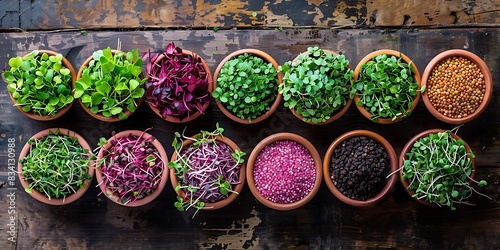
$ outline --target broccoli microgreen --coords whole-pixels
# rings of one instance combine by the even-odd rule
[[[272,63],[266,62],[260,57],[256,55],[245,53],[232,58],[223,64],[217,77],[217,86],[211,95],[224,105],[231,113],[240,118],[250,121],[259,117],[266,113],[276,98],[278,91],[277,71]]]
[[[448,130],[444,132],[432,133],[417,140],[406,155],[403,166],[401,168],[403,180],[408,180],[409,183],[408,190],[412,190],[416,193],[412,196],[440,206],[448,206],[452,210],[456,210],[455,204],[466,204],[471,205],[467,200],[474,192],[487,197],[487,196],[476,191],[470,184],[470,182],[476,183],[480,187],[484,186],[488,183],[484,180],[477,181],[470,177],[473,171],[472,160],[475,156],[472,151],[466,149],[464,140],[460,139],[455,139],[452,135],[453,131]]]
[[[279,92],[283,94],[284,105],[289,108],[295,110],[297,114],[302,115],[305,122],[320,123],[327,121],[335,112],[345,106],[349,98],[349,93],[353,79],[353,71],[348,67],[349,62],[344,55],[337,55],[323,51],[317,47],[308,47],[307,53],[303,53],[298,56],[296,61],[288,61],[279,67],[279,71],[283,73],[283,81],[279,88]]]
[[[395,121],[398,117],[404,118],[410,115],[413,102],[418,91],[425,91],[417,89],[419,85],[415,78],[415,73],[412,66],[413,62],[406,63],[401,54],[397,57],[393,55],[381,54],[376,56],[361,66],[359,76],[357,80],[352,86],[350,93],[351,98],[357,94],[359,98],[357,105],[365,108],[371,115],[371,119],[375,122],[380,118],[390,118]]]

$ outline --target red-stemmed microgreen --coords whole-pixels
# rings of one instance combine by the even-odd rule
[[[185,194],[184,197],[178,196],[174,206],[181,211],[186,211],[191,208],[197,209],[193,216],[194,217],[199,210],[205,207],[207,202],[212,203],[227,198],[230,193],[238,193],[233,190],[234,186],[240,183],[240,169],[243,162],[245,153],[241,151],[232,149],[226,144],[218,140],[217,137],[222,135],[224,129],[217,124],[214,131],[202,131],[194,137],[188,137],[183,134],[176,132],[172,145],[177,156],[176,160],[169,163],[169,168],[174,169],[178,180],[178,184],[175,189],[176,191],[183,190]],[[182,146],[184,140],[192,140],[193,143],[185,147]]]
[[[148,53],[144,55],[144,59],[149,58],[146,68],[148,79],[146,83],[146,101],[153,107],[158,109],[163,118],[170,116],[179,118],[181,120],[197,112],[203,113],[203,106],[210,101],[209,84],[209,76],[204,67],[201,58],[195,54],[183,54],[183,50],[172,42],[168,44],[164,52],[157,54]],[[159,62],[155,62],[160,55],[164,55],[164,59]]]
[[[90,150],[83,148],[79,143],[77,137],[71,134],[61,134],[59,129],[53,132],[51,130],[48,135],[40,138],[31,138],[27,141],[30,147],[28,154],[19,160],[22,165],[22,173],[24,180],[29,182],[29,186],[24,190],[31,194],[33,189],[42,193],[48,198],[63,198],[63,203],[66,197],[76,192],[81,188],[85,188],[84,181],[90,181],[91,177],[88,170],[92,161],[95,158]]]
[[[164,169],[164,161],[167,159],[162,159],[158,151],[152,143],[156,139],[152,136],[148,137],[143,136],[147,129],[139,136],[131,134],[123,137],[118,137],[114,136],[110,141],[111,147],[104,152],[104,156],[98,163],[98,167],[102,174],[104,180],[97,185],[105,185],[111,192],[105,194],[111,197],[118,197],[118,201],[125,205],[129,203],[143,198],[149,195],[156,190],[161,180]],[[101,138],[98,145],[102,146],[107,143],[107,139]]]

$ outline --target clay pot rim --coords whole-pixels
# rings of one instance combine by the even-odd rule
[[[392,174],[388,179],[383,189],[375,196],[365,201],[363,201],[352,199],[342,194],[335,186],[331,178],[330,167],[331,158],[335,149],[343,143],[346,140],[351,138],[363,136],[374,140],[384,147],[390,158],[390,173],[397,171],[398,165],[397,167],[398,159],[396,153],[391,144],[382,136],[372,131],[366,130],[354,130],[342,134],[331,143],[325,154],[323,162],[323,174],[325,182],[333,195],[344,203],[354,206],[362,207],[375,205],[376,204],[390,195],[391,191],[397,180],[396,175]]]
[[[427,65],[422,76],[422,84],[426,86],[430,75],[435,66],[445,59],[452,57],[464,57],[477,65],[483,74],[485,83],[485,92],[483,100],[479,106],[472,114],[462,118],[451,118],[444,115],[437,111],[435,107],[431,103],[428,96],[428,88],[422,93],[422,98],[426,107],[433,116],[442,121],[451,124],[461,124],[469,122],[481,115],[488,105],[491,99],[493,92],[493,85],[492,76],[488,66],[486,64],[480,57],[470,51],[459,49],[452,49],[440,53],[433,58]]]
[[[113,196],[111,197],[106,194],[112,193],[107,187],[107,186],[102,183],[103,179],[102,174],[100,168],[96,167],[96,179],[99,187],[102,193],[109,199],[115,203],[127,207],[137,207],[145,205],[150,203],[160,195],[164,188],[168,180],[168,157],[166,152],[163,146],[159,140],[156,137],[151,143],[157,150],[163,161],[164,166],[163,171],[160,182],[157,187],[155,191],[143,198],[135,201],[124,204],[118,201],[118,196]],[[107,143],[101,147],[97,156],[96,162],[96,166],[99,166],[100,159],[103,159],[104,153],[105,151],[110,149],[112,145],[110,141],[115,138],[119,138],[127,136],[131,134],[138,136],[141,136],[141,138],[148,138],[152,135],[147,132],[138,130],[124,130],[114,135],[109,138]]]
[[[116,122],[121,121],[121,120],[118,115],[114,115],[110,117],[106,117],[104,116],[100,113],[95,114],[90,111],[90,108],[87,108],[80,98],[77,98],[79,103],[86,113],[98,120],[106,122]],[[75,89],[75,82],[81,78],[84,69],[84,65],[86,68],[93,59],[93,55],[91,55],[85,60],[79,69],[77,74],[76,79],[73,83],[73,89]],[[137,99],[133,99],[135,100],[137,104],[136,111],[138,109],[144,98],[139,98]],[[135,112],[132,112],[127,109],[124,113],[129,117]],[[119,52],[122,52],[127,53],[119,50],[115,50],[111,49],[112,54],[115,54]],[[144,78],[142,71],[139,76],[142,80]],[[143,86],[140,87],[144,88]]]
[[[307,123],[313,125],[324,125],[332,122],[339,119],[340,118],[345,114],[351,105],[353,99],[348,96],[347,95],[347,100],[346,105],[339,109],[337,109],[329,119],[323,122],[316,123],[310,122],[306,122]],[[304,119],[303,121],[304,117],[303,116],[297,113],[295,109],[290,109],[295,117],[299,118],[301,121],[305,122]],[[301,55],[306,55],[310,54],[309,52],[305,51],[296,56],[292,61],[292,62],[296,62]],[[322,49],[325,53],[329,53],[335,55],[340,55],[340,54],[331,50],[326,49]],[[350,62],[347,68],[351,68]]]
[[[74,101],[56,112],[54,116],[50,115],[46,115],[40,116],[39,114],[32,112],[24,112],[20,106],[16,106],[19,111],[26,116],[34,120],[41,121],[49,121],[54,120],[60,117],[69,111],[73,104]],[[63,66],[64,66],[70,70],[71,78],[71,82],[70,87],[74,89],[74,83],[76,80],[76,72],[70,61],[63,55],[62,62]],[[36,50],[41,54],[46,53],[50,56],[54,56],[61,53],[51,50]],[[12,102],[15,105],[16,99],[12,95],[11,91],[7,91]],[[2,78],[6,84],[7,82],[2,71]],[[23,58],[29,56],[33,51],[24,55]]]
[[[376,56],[382,54],[392,55],[398,57],[401,55],[402,59],[407,63],[412,62],[412,67],[415,72],[414,78],[418,84],[418,90],[414,100],[410,109],[407,110],[413,111],[416,107],[419,101],[420,97],[420,90],[422,86],[421,76],[417,67],[415,63],[407,56],[399,51],[388,49],[380,49],[382,50],[377,50],[370,53],[363,57],[361,61],[357,65],[354,71],[354,84],[358,79],[362,65],[369,61]],[[371,113],[367,111],[364,107],[357,105],[359,99],[359,95],[355,93],[354,100],[355,105],[363,116],[372,121],[371,117]],[[381,124],[390,124],[395,123],[404,119],[402,115],[399,115],[393,122],[392,118],[378,118],[376,123]]]
[[[277,71],[277,83],[279,86],[282,82],[282,74],[278,70],[279,66],[276,60],[271,56],[267,53],[263,51],[258,49],[247,48],[245,49],[240,49],[231,53],[222,60],[217,67],[214,73],[213,82],[213,86],[214,90],[217,86],[218,75],[225,63],[233,58],[246,53],[262,58],[266,62],[271,63]],[[273,114],[280,104],[282,98],[282,94],[277,91],[275,100],[272,103],[269,110],[260,116],[250,121],[247,119],[242,119],[236,116],[223,105],[218,99],[214,98],[216,103],[219,108],[227,117],[236,122],[243,124],[253,124],[258,123],[264,120]]]
[[[246,169],[245,163],[240,163],[240,172],[239,177],[240,183],[235,186],[233,190],[238,193],[231,192],[227,198],[212,203],[210,202],[205,202],[205,206],[200,210],[214,210],[222,208],[228,205],[234,201],[242,191],[245,181],[246,176],[245,167]],[[177,195],[183,197],[185,196],[185,192],[183,190],[179,190],[175,191],[176,187],[179,182],[177,177],[175,173],[175,169],[171,168],[170,171],[170,177],[172,186]],[[223,136],[217,135],[216,140],[223,143],[227,145],[234,151],[236,150],[241,151],[237,144],[227,137]],[[195,142],[192,140],[184,140],[182,144],[183,149]],[[175,151],[172,156],[172,163],[177,159],[177,154]],[[193,138],[197,135],[195,135],[190,138]]]
[[[150,103],[146,101],[155,114],[161,118],[169,122],[176,123],[186,123],[191,121],[197,118],[203,114],[197,110],[190,115],[191,116],[185,118],[181,120],[177,117],[173,116],[167,116],[163,118],[160,111],[155,107],[153,107]],[[182,54],[185,56],[198,56],[200,59],[203,66],[208,76],[206,76],[208,85],[207,89],[211,99],[211,94],[213,90],[213,83],[211,70],[205,60],[198,54],[192,51],[188,50],[182,49]],[[155,63],[159,63],[166,57],[164,53],[162,53],[156,58]],[[203,113],[205,112],[211,102],[209,101],[202,106]]]
[[[437,205],[433,203],[430,203],[422,199],[417,199],[416,197],[412,197],[415,192],[412,190],[408,190],[409,183],[407,180],[403,180],[403,170],[402,166],[404,165],[404,160],[406,159],[406,155],[412,148],[414,143],[419,139],[432,133],[445,132],[448,130],[440,129],[429,129],[419,133],[414,136],[407,142],[403,148],[399,157],[399,166],[402,168],[398,171],[399,173],[399,178],[405,190],[411,197],[420,203],[428,206],[437,207]],[[473,180],[475,176],[476,166],[475,158],[470,158],[472,163],[473,170],[470,176]],[[458,140],[463,138],[452,132],[449,134],[454,138]],[[464,145],[467,152],[471,152],[471,148],[464,139],[465,144]]]
[[[90,188],[94,174],[93,161],[90,161],[87,172],[90,176],[90,180],[84,180],[85,189],[79,189],[74,193],[66,197],[65,199],[61,198],[51,198],[50,200],[42,193],[32,188],[32,193],[29,195],[37,200],[46,204],[51,205],[66,205],[74,202],[84,195],[86,191]],[[55,127],[42,130],[38,132],[30,138],[41,138],[47,136],[50,132],[54,132],[59,130],[59,134],[68,135],[72,137],[77,137],[79,144],[91,154],[92,150],[90,146],[86,140],[82,136],[75,132],[71,130],[64,128],[57,128]],[[23,188],[24,189],[28,188],[29,182],[24,180],[24,176],[22,173],[22,165],[19,160],[23,158],[28,154],[30,150],[30,146],[27,142],[23,147],[20,153],[18,160],[18,176],[20,181]]]
[[[248,158],[247,167],[247,183],[251,192],[258,201],[270,208],[277,210],[291,210],[296,209],[305,205],[316,195],[321,185],[323,172],[322,171],[322,160],[316,148],[305,138],[297,134],[286,132],[281,132],[268,136],[256,145]],[[314,161],[316,172],[314,185],[311,191],[301,200],[290,203],[278,203],[270,201],[260,194],[256,187],[253,173],[255,160],[261,151],[268,145],[276,141],[281,141],[283,140],[294,141],[304,146],[310,153]]]

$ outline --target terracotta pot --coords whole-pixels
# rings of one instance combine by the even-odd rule
[[[50,201],[46,195],[32,188],[32,192],[30,195],[37,200],[44,203],[51,205],[64,205],[69,204],[79,199],[89,188],[91,184],[94,173],[94,169],[91,162],[88,167],[87,173],[90,175],[90,180],[85,180],[83,184],[85,187],[79,189],[74,193],[66,197],[65,199],[61,198],[51,198]],[[54,132],[58,130],[60,135],[66,135],[77,138],[79,144],[91,154],[92,150],[88,143],[83,137],[76,133],[70,130],[63,128],[50,128],[41,131],[30,137],[34,139],[39,139],[49,135],[49,132]],[[30,144],[26,143],[22,149],[20,153],[18,164],[18,173],[19,179],[23,188],[25,189],[29,187],[29,182],[25,180],[25,178],[22,172],[22,165],[19,160],[27,156],[30,150]]]
[[[247,169],[247,183],[252,193],[256,199],[267,207],[278,210],[289,210],[296,209],[305,205],[315,196],[320,187],[322,180],[322,165],[320,155],[312,144],[305,138],[293,133],[282,132],[267,137],[255,146],[248,158]],[[257,158],[263,149],[267,146],[278,141],[293,141],[299,143],[308,150],[314,162],[315,172],[315,177],[313,186],[310,192],[302,199],[289,203],[280,203],[271,201],[262,195],[257,188],[254,173],[254,166]]]
[[[327,186],[334,196],[343,202],[350,205],[355,206],[362,207],[375,205],[390,195],[391,191],[395,184],[397,179],[396,175],[392,175],[388,178],[386,183],[380,192],[375,196],[363,201],[361,200],[356,200],[346,196],[335,186],[331,178],[330,165],[333,154],[336,148],[340,146],[345,141],[352,138],[363,136],[374,140],[384,148],[390,159],[390,173],[397,171],[397,166],[398,160],[395,151],[389,142],[384,138],[378,134],[367,130],[355,130],[343,134],[331,143],[325,154],[323,162],[323,174],[325,182]]]
[[[150,107],[154,112],[156,114],[163,119],[170,122],[177,123],[184,123],[189,122],[199,117],[202,113],[197,110],[188,117],[183,118],[182,120],[177,117],[173,116],[166,116],[165,118],[161,115],[161,111],[148,103]],[[207,74],[208,88],[209,95],[211,96],[213,89],[212,75],[210,69],[204,59],[200,56],[194,52],[187,50],[182,49],[182,54],[185,56],[198,56],[200,59],[204,69]],[[156,64],[158,64],[165,59],[165,55],[161,54],[155,61]],[[202,110],[204,111],[209,107],[210,102],[208,102],[203,105]]]
[[[453,49],[441,53],[434,57],[428,64],[424,71],[422,78],[422,84],[427,87],[422,96],[425,105],[431,114],[438,119],[444,122],[452,124],[462,124],[471,121],[480,115],[487,107],[490,101],[493,91],[493,84],[491,72],[484,61],[476,55],[469,51],[458,49]],[[481,103],[473,113],[463,118],[453,118],[446,116],[437,110],[429,100],[428,91],[430,87],[428,83],[429,78],[433,69],[444,60],[453,57],[462,57],[468,59],[479,67],[480,70],[484,77],[485,89],[484,97]]]
[[[217,86],[218,75],[220,71],[226,62],[245,53],[250,54],[261,58],[265,61],[263,62],[272,63],[277,72],[279,66],[275,59],[268,54],[263,51],[256,49],[240,49],[230,54],[223,59],[218,66],[214,74],[214,80],[213,82],[214,86],[214,90]],[[227,117],[236,122],[243,124],[254,124],[260,122],[264,120],[274,113],[274,112],[278,107],[282,99],[282,95],[277,91],[275,100],[272,103],[269,110],[260,116],[250,121],[247,119],[243,119],[235,115],[225,107],[223,103],[216,99],[216,103],[219,108]],[[281,73],[277,73],[277,85],[282,84],[282,77]]]
[[[91,116],[101,121],[108,122],[116,122],[121,121],[121,120],[118,115],[116,115],[109,117],[103,116],[103,115],[99,113],[95,114],[90,111],[90,107],[88,109],[79,97],[78,100],[80,104],[85,111],[87,113]],[[84,67],[88,67],[89,63],[93,60],[93,56],[89,56],[84,62],[78,71],[76,79],[80,79],[82,76],[83,71]],[[137,104],[136,110],[139,107],[143,100],[143,98],[138,98],[134,100]],[[124,107],[125,112],[124,113],[129,117],[134,113],[125,108]],[[117,50],[111,50],[111,51],[113,55],[119,52],[121,52]],[[142,79],[143,78],[143,74],[141,73],[139,77]],[[73,88],[75,88],[74,83],[73,81]]]
[[[72,102],[66,106],[58,111],[56,113],[54,116],[48,115],[40,116],[39,114],[32,112],[26,112],[22,110],[22,106],[16,106],[19,111],[28,117],[34,120],[43,121],[47,121],[54,120],[60,117],[70,110],[70,109],[74,102]],[[69,87],[73,85],[76,80],[76,73],[74,68],[70,62],[63,56],[62,61],[63,66],[69,69],[70,71],[72,82]],[[38,50],[40,54],[46,53],[50,56],[55,56],[59,53],[49,50]],[[9,91],[7,91],[12,102],[14,105],[16,102],[16,100]],[[3,72],[2,74],[3,81],[7,83],[6,78],[5,80]],[[30,56],[31,52],[23,56],[24,57]]]
[[[212,203],[210,202],[205,202],[205,206],[201,210],[215,210],[224,207],[228,205],[235,200],[238,195],[242,191],[245,180],[245,165],[244,163],[240,165],[239,181],[241,182],[231,189],[237,193],[231,192],[227,198]],[[226,137],[216,136],[216,140],[225,144],[229,146],[233,151],[237,150],[241,151],[237,145],[233,141]],[[170,171],[171,184],[174,189],[175,190],[179,182],[177,177],[175,173],[175,169],[171,168]],[[195,142],[192,140],[184,140],[182,144],[182,150],[189,146]],[[185,197],[186,193],[180,188],[177,192],[176,190],[177,195],[181,197]],[[174,152],[172,158],[172,162],[175,162],[178,156],[176,152]],[[190,137],[194,139],[194,136]]]
[[[404,62],[408,63],[412,62],[410,58],[403,54],[398,51],[385,49],[381,49],[383,50],[378,50],[368,54],[359,62],[354,71],[354,82],[356,83],[359,77],[361,69],[361,66],[371,60],[378,55],[383,54],[399,57],[400,53]],[[411,107],[408,111],[413,111],[417,105],[420,98],[421,80],[420,74],[415,64],[416,63],[412,63],[412,67],[414,71],[414,78],[418,85],[418,90]],[[359,100],[359,96],[356,94],[354,97],[354,102],[356,106],[363,116],[370,120],[371,120],[371,113],[366,110],[365,108],[358,105],[357,104]],[[399,121],[405,117],[401,115],[393,121],[392,118],[378,118],[376,123],[383,124],[391,124]]]
[[[429,129],[418,134],[411,138],[403,148],[399,157],[399,166],[403,166],[406,159],[406,155],[412,148],[414,143],[421,138],[427,136],[432,133],[433,134],[441,132],[445,132],[447,130],[439,129]],[[412,196],[415,194],[415,190],[409,190],[408,188],[409,184],[408,180],[403,180],[403,167],[399,172],[399,177],[404,188],[409,195]],[[470,176],[471,179],[474,179],[476,168],[476,163],[474,158],[470,158],[472,163],[472,172]],[[417,197],[414,197],[415,200],[422,204],[429,206],[437,206],[436,204],[430,203],[423,199],[417,199]],[[461,139],[459,136],[453,133],[450,133],[451,136],[457,140]],[[465,147],[467,152],[471,152],[470,146],[465,142]],[[474,183],[470,180],[469,183],[471,185]]]
[[[343,116],[350,106],[352,102],[352,98],[347,98],[347,101],[345,106],[337,110],[332,114],[331,115],[330,119],[327,120],[323,122],[318,123],[308,122],[309,124],[316,125],[324,125],[332,122],[338,119],[342,116]],[[291,109],[292,113],[298,118],[303,121],[303,116],[297,113],[295,109]],[[339,54],[333,51],[324,49],[323,50],[325,53],[329,53],[335,55],[339,55]],[[293,62],[297,62],[298,58],[300,55],[293,59]],[[301,53],[307,55],[311,53],[307,52],[308,51]],[[351,68],[350,63],[347,67]]]
[[[158,197],[164,188],[168,179],[168,158],[165,150],[161,143],[155,138],[151,143],[156,149],[158,153],[163,161],[163,170],[160,181],[155,190],[149,195],[123,205],[118,196],[113,194],[113,192],[103,182],[103,175],[100,169],[100,163],[103,159],[105,155],[105,152],[111,150],[113,146],[110,141],[116,138],[120,138],[129,136],[131,134],[138,137],[143,138],[148,138],[152,136],[152,135],[146,132],[138,130],[126,130],[121,132],[120,132],[109,138],[107,143],[102,146],[97,156],[97,161],[96,176],[97,182],[103,194],[111,200],[117,204],[128,207],[136,207],[148,204]],[[113,195],[107,195],[112,193]]]

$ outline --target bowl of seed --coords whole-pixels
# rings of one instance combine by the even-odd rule
[[[277,210],[291,210],[296,209],[305,205],[312,199],[319,190],[322,180],[322,170],[321,157],[313,145],[305,138],[297,134],[291,133],[283,132],[270,135],[257,144],[248,158],[246,173],[248,187],[256,199],[261,203],[270,208]]]
[[[323,160],[323,176],[328,188],[335,197],[347,204],[360,207],[372,206],[380,202],[389,196],[397,180],[397,168],[398,160],[395,151],[389,142],[379,134],[368,130],[354,130],[343,134],[333,141],[328,148]]]
[[[493,92],[492,79],[491,73],[485,62],[479,57],[473,53],[465,50],[457,49],[453,49],[441,53],[434,57],[428,64],[424,71],[422,78],[422,83],[425,88],[422,98],[425,105],[431,114],[441,121],[452,124],[461,124],[469,122],[476,118],[485,110],[489,103]]]

